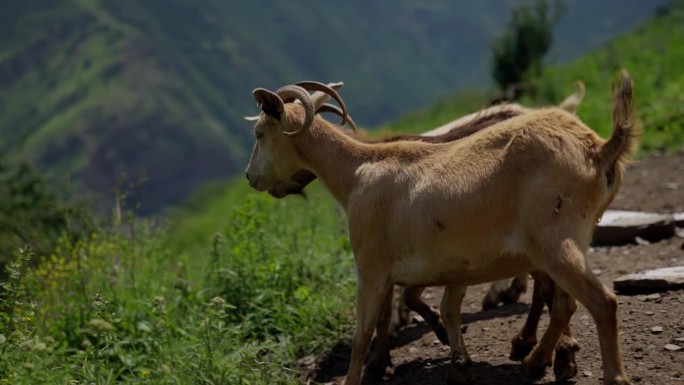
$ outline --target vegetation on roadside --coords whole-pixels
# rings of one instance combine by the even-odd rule
[[[347,239],[332,201],[321,192],[312,194],[308,202],[297,200],[276,201],[264,194],[245,193],[245,186],[231,189],[230,195],[240,190],[243,196],[219,215],[215,206],[207,206],[204,214],[222,218],[221,222],[199,227],[177,223],[169,233],[167,225],[150,220],[127,220],[120,227],[93,231],[74,243],[64,236],[50,254],[38,254],[27,248],[22,249],[18,259],[7,267],[9,278],[3,285],[0,314],[0,384],[109,384],[294,384],[299,383],[296,358],[320,351],[346,334],[350,316],[347,305],[353,301],[352,261]],[[30,260],[40,260],[39,266],[32,269]],[[200,233],[204,239],[193,238]]]

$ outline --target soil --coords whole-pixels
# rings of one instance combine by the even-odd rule
[[[684,337],[684,289],[652,295],[619,296],[620,339],[626,371],[635,384],[684,384],[684,340],[675,340]],[[531,299],[531,287],[518,303],[485,311],[481,311],[481,302],[490,284],[470,286],[463,302],[462,311],[463,324],[468,327],[464,336],[468,351],[474,363],[472,371],[476,384],[531,384],[522,376],[519,363],[509,360],[510,339],[523,325]],[[630,166],[620,193],[609,208],[649,211],[665,213],[684,212],[684,153],[674,155],[649,157]],[[413,322],[399,330],[391,351],[394,373],[380,382],[367,381],[363,384],[421,384],[428,385],[445,383],[449,361],[449,348],[439,342],[427,325],[415,315]],[[680,229],[678,236],[646,245],[633,244],[616,247],[591,248],[587,256],[590,266],[606,286],[612,288],[612,280],[623,274],[654,268],[684,265],[684,229]],[[577,384],[601,384],[603,374],[598,338],[594,322],[585,308],[580,305],[571,320],[572,330],[581,347],[577,354],[578,376],[572,381]],[[349,340],[339,343],[323,356],[307,359],[309,365],[302,369],[305,382],[341,384],[348,365],[350,353]],[[432,306],[437,309],[442,289],[431,288],[422,297]],[[556,382],[551,369],[538,384],[550,384]],[[540,321],[539,337],[548,324],[547,310]],[[664,348],[668,344],[680,345],[683,350],[671,351]],[[661,326],[662,332],[653,332],[652,327]]]

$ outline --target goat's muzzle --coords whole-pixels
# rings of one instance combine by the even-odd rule
[[[250,187],[251,187],[258,190],[257,186],[259,178],[255,178],[251,177],[249,173],[246,173],[246,177],[249,183]]]

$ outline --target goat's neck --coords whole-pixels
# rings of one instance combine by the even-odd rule
[[[356,172],[361,165],[373,157],[373,153],[368,145],[353,139],[336,128],[318,120],[312,127],[309,132],[297,139],[297,147],[304,161],[304,167],[314,173],[342,206],[347,209],[348,201],[356,183]]]

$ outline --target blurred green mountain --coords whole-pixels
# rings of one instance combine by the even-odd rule
[[[344,95],[356,120],[373,126],[463,87],[488,87],[489,40],[500,31],[517,0],[465,2],[400,0],[389,3],[375,3],[356,0],[341,2],[308,2],[193,0],[63,0],[25,0],[0,3],[0,150],[4,155],[26,158],[59,184],[67,176],[73,176],[71,186],[80,193],[95,192],[100,209],[112,205],[115,189],[140,191],[141,213],[150,212],[180,201],[202,183],[241,173],[251,146],[250,129],[241,116],[256,113],[249,91],[258,86],[274,88],[301,79],[347,82]],[[620,2],[583,0],[571,2],[557,29],[558,35],[549,60],[566,60],[602,43],[653,15],[667,0],[650,1],[630,0]]]
[[[578,109],[578,115],[591,127],[604,137],[609,136],[612,125],[611,84],[621,68],[627,68],[634,81],[635,106],[638,114],[644,125],[641,147],[642,152],[665,151],[684,151],[684,72],[681,67],[684,62],[684,1],[674,1],[668,9],[663,9],[651,20],[620,36],[601,47],[565,64],[548,66],[540,78],[532,80],[535,96],[526,95],[520,103],[531,106],[543,106],[558,103],[575,90],[573,85],[576,80],[582,80],[586,86],[586,95]],[[472,91],[463,91],[442,99],[425,109],[418,109],[382,126],[384,131],[409,132],[419,132],[438,126],[476,110],[487,104],[491,91],[480,89]]]

